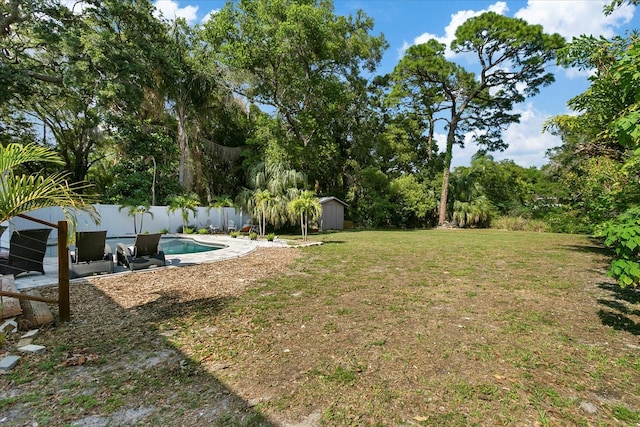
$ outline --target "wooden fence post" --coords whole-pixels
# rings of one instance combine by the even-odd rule
[[[63,220],[58,222],[57,230],[58,228],[58,274],[59,278],[58,293],[59,315],[62,322],[66,322],[70,321],[70,308],[69,285],[69,258],[67,241],[68,237],[68,222]]]

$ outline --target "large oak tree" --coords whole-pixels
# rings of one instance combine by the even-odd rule
[[[234,90],[272,114],[273,120],[260,131],[262,148],[274,157],[281,157],[295,168],[306,172],[312,182],[317,181],[323,191],[344,171],[350,147],[358,136],[360,109],[355,108],[366,94],[366,80],[362,73],[374,71],[387,44],[382,36],[372,36],[373,21],[361,12],[347,17],[334,15],[332,2],[325,0],[242,0],[229,3],[205,24],[205,37],[221,66],[228,71],[228,80],[234,83]]]

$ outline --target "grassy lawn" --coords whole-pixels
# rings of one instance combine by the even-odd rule
[[[606,275],[608,256],[585,236],[504,232],[489,230],[339,232],[310,237],[325,244],[301,249],[269,249],[239,260],[117,278],[96,279],[71,291],[84,294],[74,305],[74,322],[45,330],[36,342],[51,349],[45,356],[27,356],[16,370],[0,378],[0,413],[14,413],[7,425],[23,425],[27,419],[54,425],[94,417],[107,419],[130,410],[137,424],[192,425],[291,425],[306,420],[307,425],[635,425],[640,422],[640,295],[636,290],[620,291]],[[280,267],[275,256],[277,250],[297,254]],[[116,314],[95,317],[96,305]],[[74,354],[84,355],[83,363],[71,363]],[[222,291],[236,285],[234,293]]]

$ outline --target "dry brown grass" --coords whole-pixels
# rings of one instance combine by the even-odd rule
[[[72,288],[73,322],[45,330],[37,341],[50,349],[46,355],[25,357],[18,369],[0,379],[0,414],[7,413],[6,425],[23,425],[33,419],[42,425],[59,425],[74,421],[86,425],[267,425],[545,425],[635,425],[640,419],[640,299],[636,291],[620,291],[605,275],[608,259],[598,246],[583,236],[451,230],[447,231],[338,233],[315,237],[325,241],[324,246],[301,249],[262,249],[247,257],[212,264],[96,279]]]

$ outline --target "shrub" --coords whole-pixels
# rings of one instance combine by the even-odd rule
[[[275,237],[276,237],[274,233],[270,233],[265,236],[267,241],[271,241],[270,242],[274,241]]]
[[[249,235],[250,240],[257,240],[258,236],[258,234],[254,232],[250,232]]]
[[[188,226],[183,228],[183,226],[178,226],[176,230],[176,233],[191,234],[195,233],[196,227],[195,225],[190,225]]]
[[[522,231],[543,232],[548,231],[548,226],[544,221],[525,218],[520,216],[503,216],[496,219],[491,222],[491,227],[496,229],[512,231]]]
[[[197,232],[197,233],[201,235],[208,234],[209,234],[209,230],[208,229],[203,227],[203,228],[198,229]]]
[[[238,231],[231,231],[230,233],[230,237],[235,238],[237,238],[240,234],[240,232]]]
[[[608,247],[612,248],[615,254],[608,274],[616,279],[622,288],[629,286],[637,287],[640,282],[640,264],[638,263],[640,252],[640,207],[635,207],[630,209],[613,220],[606,223],[599,235],[605,238],[604,244]]]
[[[165,234],[169,233],[169,229],[165,228],[164,228],[158,231],[160,232],[158,233]]]
[[[486,227],[490,224],[497,211],[486,196],[480,196],[469,202],[455,200],[453,207],[453,211],[452,222],[459,227]]]

